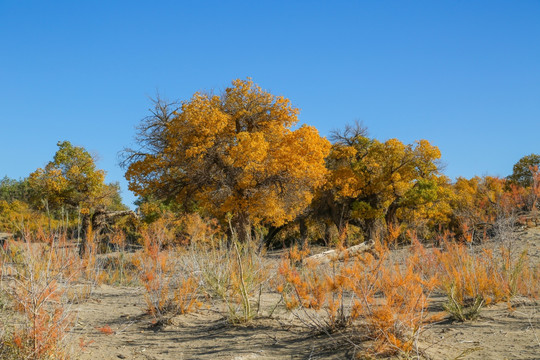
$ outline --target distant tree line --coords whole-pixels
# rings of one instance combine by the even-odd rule
[[[539,154],[524,155],[514,166],[513,173],[506,178],[484,176],[452,181],[441,171],[440,150],[425,139],[406,144],[396,139],[381,141],[371,137],[361,123],[348,125],[331,133],[328,139],[320,136],[314,126],[298,125],[299,110],[286,98],[269,93],[248,79],[235,81],[220,94],[197,92],[189,100],[171,103],[157,98],[149,115],[140,123],[135,149],[124,149],[122,162],[130,188],[139,197],[137,204],[141,222],[128,230],[135,234],[137,227],[168,218],[179,238],[185,237],[195,214],[203,222],[214,224],[225,236],[237,236],[242,242],[257,238],[267,245],[299,240],[321,241],[327,244],[338,241],[352,243],[375,238],[390,238],[405,242],[414,234],[428,240],[441,231],[449,231],[465,239],[478,238],[499,218],[536,210],[540,193]],[[17,180],[6,177],[0,181],[0,230],[23,230],[25,221],[37,221],[81,227],[81,218],[109,212],[120,212],[128,210],[121,200],[119,183],[105,183],[105,172],[97,168],[94,158],[83,148],[62,140],[52,160],[23,179]]]

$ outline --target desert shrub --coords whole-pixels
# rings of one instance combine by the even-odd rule
[[[269,268],[258,249],[258,241],[253,241],[241,243],[234,239],[231,244],[222,240],[213,242],[205,246],[197,246],[193,243],[190,249],[190,255],[193,273],[200,274],[203,289],[211,299],[218,299],[224,302],[226,307],[225,315],[230,323],[245,323],[250,321],[260,313],[260,298],[263,288],[270,280]]]
[[[141,229],[142,243],[143,247],[147,249],[152,246],[166,247],[176,245],[178,236],[177,231],[179,224],[179,220],[175,218],[173,214],[167,212],[167,216],[161,217],[154,222]]]
[[[17,200],[10,202],[4,200],[0,200],[0,232],[7,232],[12,233],[19,237],[28,236],[28,240],[36,240],[36,238],[30,235],[34,232],[47,228],[52,230],[57,229],[61,226],[62,221],[48,217],[45,213],[33,210],[27,203]]]
[[[331,271],[320,270],[314,262],[308,262],[305,267],[301,265],[310,249],[306,246],[301,250],[295,246],[284,256],[278,270],[281,277],[281,281],[276,288],[282,295],[286,306],[288,310],[300,309],[305,316],[299,318],[307,325],[313,329],[329,333],[350,324],[353,318],[350,308],[345,308],[346,294],[345,277],[337,263],[333,261]]]
[[[173,304],[173,307],[177,313],[184,314],[194,311],[202,306],[200,291],[200,282],[197,277],[191,276],[180,279],[178,286],[174,292],[172,304]]]
[[[516,294],[532,299],[538,300],[540,297],[540,262],[535,265],[526,258],[525,264],[522,269],[520,274],[517,278],[516,285],[515,283]]]
[[[425,277],[416,271],[417,256],[415,255],[408,259],[404,265],[400,265],[396,262],[388,260],[381,264],[388,251],[384,246],[377,250],[378,260],[370,254],[366,254],[361,261],[356,261],[349,276],[354,280],[351,287],[358,299],[353,308],[368,325],[368,337],[374,341],[372,352],[386,354],[409,354],[418,349],[418,338],[426,323],[433,321],[438,317],[427,315],[427,308],[430,302],[430,296],[434,289],[438,280],[436,276]],[[358,272],[368,276],[359,277]],[[369,283],[374,280],[375,286]]]
[[[300,320],[313,329],[327,333],[351,328],[356,338],[371,340],[368,352],[372,354],[408,354],[415,350],[418,336],[426,323],[430,321],[426,309],[429,304],[430,295],[437,283],[435,276],[424,276],[416,271],[416,264],[420,261],[414,257],[403,266],[389,260],[387,247],[377,242],[375,254],[365,253],[354,258],[345,258],[342,264],[332,260],[330,268],[324,269],[304,260],[304,267],[298,260],[297,250],[293,250],[282,260],[279,270],[282,281],[278,288],[284,299],[287,308],[295,313]]]
[[[132,286],[139,285],[139,267],[134,263],[138,264],[138,260],[136,260],[134,255],[125,251],[116,252],[102,255],[97,257],[96,264],[96,271],[98,271],[97,280],[98,284],[103,284],[127,286]]]
[[[16,354],[17,358],[32,359],[52,359],[67,358],[66,341],[70,331],[74,324],[74,315],[67,293],[80,270],[76,255],[66,247],[64,234],[49,234],[50,239],[38,237],[39,243],[32,243],[28,241],[20,245],[16,254],[20,252],[24,255],[20,261],[13,264],[14,285],[9,288],[10,296],[14,309],[21,313],[24,319],[23,324],[14,328],[11,333],[4,337],[9,340],[3,343],[4,351],[8,354]]]
[[[102,241],[95,239],[95,236],[91,230],[87,236],[87,251],[84,252],[85,267],[88,280],[97,284],[102,284],[130,286],[139,284],[139,267],[134,264],[135,258],[134,253],[127,251],[127,238],[126,233],[122,230],[118,230],[109,235],[109,241],[116,251],[103,254],[98,254],[97,244]]]
[[[9,308],[9,299],[6,292],[3,288],[0,287],[0,311],[3,311]]]
[[[194,243],[206,243],[215,235],[221,231],[218,223],[216,219],[205,219],[196,213],[187,213],[182,216],[181,220],[183,243],[187,244]]]
[[[121,230],[106,235],[98,234],[94,232],[90,224],[86,230],[86,239],[83,245],[85,249],[82,253],[81,265],[82,269],[82,279],[92,288],[99,284],[120,285],[129,286],[138,284],[139,278],[139,269],[135,262],[134,254],[127,251],[127,245],[126,234]],[[117,251],[113,252],[101,253],[100,246],[106,236]]]
[[[498,302],[506,298],[506,293],[501,286],[501,279],[498,275],[499,270],[494,262],[492,251],[486,251],[476,254],[464,244],[448,241],[444,242],[444,250],[434,249],[434,269],[439,274],[440,280],[440,290],[448,297],[444,308],[454,319],[462,321],[473,319],[478,316],[482,307],[489,304]]]
[[[169,302],[170,275],[172,271],[172,267],[167,252],[162,251],[161,247],[163,238],[159,237],[154,237],[154,233],[147,232],[143,232],[144,245],[144,249],[139,258],[135,263],[139,267],[141,280],[144,285],[146,290],[145,297],[148,312],[157,318],[163,318]]]
[[[83,279],[93,284],[100,284],[101,270],[99,266],[97,254],[98,252],[98,246],[99,240],[93,230],[90,224],[86,230],[86,239],[83,245],[86,249],[83,252],[82,263],[82,267],[83,271],[82,275]]]
[[[532,297],[538,296],[538,282],[539,276],[538,267],[533,266],[529,260],[525,250],[515,255],[510,247],[500,246],[492,250],[475,248],[462,243],[449,240],[443,240],[443,249],[434,249],[431,254],[424,253],[423,258],[423,267],[426,271],[438,273],[440,280],[439,288],[447,297],[445,308],[452,318],[460,321],[471,320],[477,317],[484,306],[504,301],[508,301],[517,295],[522,295]],[[417,244],[417,248],[422,247]]]
[[[145,298],[148,312],[159,321],[163,321],[168,315],[184,314],[197,310],[201,305],[200,298],[199,279],[192,274],[187,274],[183,269],[179,269],[178,265],[169,254],[173,252],[173,249],[163,250],[161,241],[164,237],[155,237],[155,232],[143,232],[144,248],[142,252],[132,260],[134,265],[139,268],[140,280],[144,285],[146,291]]]

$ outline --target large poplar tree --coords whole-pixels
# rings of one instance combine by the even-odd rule
[[[127,149],[124,163],[127,168],[126,176],[132,191],[141,196],[150,196],[182,202],[191,201],[223,221],[229,219],[241,240],[246,240],[250,235],[251,226],[261,223],[277,226],[294,219],[311,201],[314,189],[323,185],[326,172],[324,160],[329,151],[330,143],[320,136],[314,127],[304,125],[296,129],[298,111],[287,98],[270,94],[249,80],[236,80],[219,95],[196,92],[191,99],[175,106],[158,101],[152,115],[143,120],[137,139],[140,149]]]

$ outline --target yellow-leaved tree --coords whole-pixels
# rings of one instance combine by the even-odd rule
[[[126,149],[124,164],[127,168],[126,176],[132,191],[141,196],[152,196],[163,199],[171,199],[184,203],[191,201],[223,221],[229,219],[240,240],[245,241],[250,237],[252,226],[262,223],[277,226],[292,220],[310,203],[315,189],[324,183],[326,171],[324,160],[330,149],[330,142],[320,136],[314,127],[304,125],[294,130],[299,110],[291,105],[289,99],[273,95],[248,80],[233,80],[232,85],[219,95],[196,92],[190,100],[175,105],[157,101],[151,116],[147,117],[140,126],[137,141],[140,149]]]
[[[425,140],[420,140],[412,144],[405,144],[396,139],[390,139],[384,142],[368,138],[366,129],[358,123],[352,126],[346,126],[344,130],[334,132],[332,136],[333,146],[327,160],[329,171],[327,182],[316,205],[328,213],[340,231],[350,222],[360,225],[367,237],[371,238],[379,232],[381,228],[384,230],[398,222],[398,215],[405,209],[415,209],[421,206],[438,202],[441,195],[439,188],[444,182],[440,177],[438,162],[441,155],[439,149]]]
[[[110,190],[118,191],[113,185],[109,185],[110,189],[104,182],[105,178],[105,171],[96,168],[94,160],[90,154],[82,147],[74,146],[68,141],[62,141],[57,144],[59,148],[55,154],[54,159],[43,168],[38,169],[30,175],[28,180],[31,191],[31,200],[35,207],[40,208],[44,206],[51,210],[56,210],[62,207],[68,209],[84,208],[91,209],[102,203],[109,198]]]

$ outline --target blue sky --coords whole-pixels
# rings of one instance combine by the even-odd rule
[[[540,1],[253,1],[237,2],[215,1],[50,1],[0,0],[0,177],[22,178],[51,160],[59,140],[68,140],[98,156],[98,167],[107,171],[107,181],[120,181],[126,203],[133,201],[118,163],[117,152],[132,145],[136,125],[147,115],[151,97],[158,92],[168,99],[187,99],[197,90],[223,90],[232,79],[250,77],[263,88],[288,98],[301,110],[300,121],[317,127],[322,135],[356,120],[362,120],[372,136],[382,140],[396,138],[408,143],[424,138],[440,148],[448,177],[511,174],[513,164],[524,155],[540,152]]]

